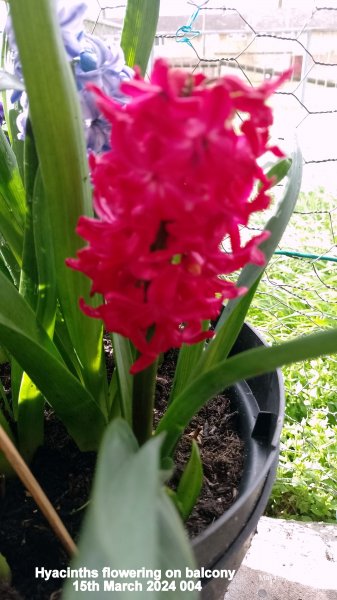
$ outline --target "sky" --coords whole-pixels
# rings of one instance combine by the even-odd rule
[[[160,5],[160,11],[162,15],[176,15],[191,16],[198,5],[210,8],[223,8],[221,7],[235,8],[248,16],[253,11],[256,13],[264,12],[269,14],[281,7],[285,9],[301,9],[305,12],[309,12],[316,7],[322,6],[337,7],[337,0],[238,0],[208,0],[208,3],[201,0],[161,0]],[[96,19],[99,13],[100,8],[113,8],[108,18],[118,17],[122,19],[125,13],[125,8],[117,9],[116,7],[126,4],[126,0],[86,0],[88,7],[88,18]]]
[[[191,15],[197,6],[222,7],[236,8],[247,13],[251,10],[269,12],[278,8],[280,2],[284,8],[302,8],[308,10],[312,7],[317,6],[322,6],[337,7],[337,0],[255,0],[253,3],[252,0],[208,0],[208,2],[203,2],[203,0],[161,0],[160,6],[161,14],[166,15]],[[88,7],[88,17],[96,19],[99,13],[100,8],[126,5],[126,0],[86,0]],[[4,1],[0,0],[0,26],[5,22],[6,6]],[[119,17],[123,16],[125,9],[118,10],[114,7],[114,14]]]
[[[208,3],[201,0],[161,0],[161,13],[167,15],[187,15],[192,13],[196,6],[221,7],[226,6],[231,8],[235,8],[249,12],[249,9],[256,11],[270,10],[278,8],[280,2],[284,8],[307,8],[322,5],[337,6],[337,0],[255,0],[253,3],[252,0],[208,0]],[[98,4],[103,8],[108,6],[115,7],[122,4],[126,4],[125,0],[87,0],[90,11],[97,10]]]
[[[253,8],[254,12],[264,10],[269,11],[278,8],[280,1],[285,8],[303,8],[307,9],[312,6],[337,6],[337,0],[255,0],[253,3],[252,0],[208,0],[208,4],[200,0],[161,0],[160,7],[162,15],[191,15],[197,6],[220,7],[226,6],[247,12]],[[126,4],[126,0],[86,0],[88,7],[88,16],[95,19],[99,13],[100,8],[109,7],[114,7]],[[4,23],[6,11],[5,2],[0,0],[0,24]],[[117,17],[117,10],[114,11]],[[123,8],[122,14],[125,12]]]

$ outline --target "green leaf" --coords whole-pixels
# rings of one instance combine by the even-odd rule
[[[7,279],[9,274],[9,280],[13,282],[17,289],[19,285],[20,275],[20,268],[17,261],[9,247],[5,242],[0,235],[0,259],[2,264],[1,271],[6,275]]]
[[[226,358],[230,352],[240,332],[248,310],[260,281],[261,274],[246,294],[242,296],[217,333],[215,338],[209,343],[200,360],[195,366],[194,373],[199,375],[206,371],[220,361]]]
[[[178,359],[171,391],[169,403],[185,388],[197,364],[203,353],[205,344],[203,340],[202,342],[190,345],[183,344],[179,352]],[[209,321],[205,321],[203,324],[203,330],[207,330],[209,327]]]
[[[28,286],[29,291],[34,290],[34,294],[29,303],[36,314],[37,319],[52,340],[54,332],[56,309],[56,279],[51,230],[42,180],[39,171],[35,173],[39,163],[35,160],[34,145],[28,131],[25,142],[25,178],[29,209],[27,215],[32,214],[30,236],[29,256],[24,256],[24,264],[28,262],[25,270],[26,278],[31,277],[32,286]],[[21,455],[29,462],[34,454],[37,447],[43,443],[44,431],[44,398],[40,391],[27,374],[23,373],[19,392],[18,405],[18,443]],[[24,298],[28,300],[27,296],[23,294]]]
[[[0,231],[7,244],[10,249],[16,264],[17,265],[21,265],[23,241],[23,232],[14,219],[11,211],[2,194],[0,192]],[[0,162],[1,160],[1,154],[0,156]]]
[[[18,419],[17,428],[18,446],[20,453],[27,462],[30,462],[38,447],[43,444],[44,436],[44,409],[45,401],[43,396],[40,391],[27,374],[21,370],[21,381],[18,400]]]
[[[24,227],[26,210],[25,201],[25,193],[15,156],[2,129],[0,127],[0,230],[17,263],[21,265],[22,250],[23,244],[23,231]]]
[[[69,371],[77,377],[82,384],[84,384],[81,366],[77,355],[70,338],[69,333],[60,308],[61,307],[57,306],[54,336],[53,340],[61,356]]]
[[[12,577],[10,568],[5,557],[1,554],[0,555],[0,581],[10,583]]]
[[[116,368],[112,374],[111,380],[109,386],[108,401],[109,411],[108,416],[110,421],[117,417],[121,417],[121,402],[119,393],[119,389],[117,373]]]
[[[191,455],[186,467],[180,480],[176,493],[178,504],[180,508],[182,517],[185,521],[189,517],[200,494],[203,482],[203,470],[198,446],[195,440],[192,440],[192,444]]]
[[[138,65],[144,75],[145,73],[152,48],[156,31],[159,16],[160,0],[128,0],[121,41],[121,45],[124,52],[126,63],[132,67]]]
[[[133,400],[132,415],[133,431],[139,443],[142,444],[152,437],[153,431],[153,416],[155,393],[157,371],[158,369],[158,358],[144,369],[134,375],[133,388]]]
[[[5,389],[1,379],[0,380],[0,395],[3,407],[5,410],[11,421],[13,420],[13,413],[12,408],[9,403],[7,397]],[[0,410],[0,414],[2,414],[1,412]]]
[[[70,65],[67,59],[56,13],[56,4],[48,0],[39,0],[39,11],[34,4],[25,0],[11,0],[9,4],[13,26],[21,60],[26,89],[29,100],[30,114],[52,228],[58,295],[71,340],[81,365],[85,384],[101,405],[102,410],[106,410],[106,393],[102,338],[103,331],[101,323],[97,320],[86,317],[78,308],[78,298],[82,297],[88,302],[90,295],[90,281],[83,275],[67,267],[65,263],[66,258],[75,257],[78,249],[84,245],[74,231],[80,215],[92,215],[92,200],[87,158],[79,99]]]
[[[47,208],[46,196],[40,172],[38,171],[35,181],[33,199],[33,219],[36,268],[37,268],[38,291],[36,311],[37,317],[47,333],[52,338],[54,334],[57,301],[56,274],[54,259],[54,254],[52,233],[52,229]]]
[[[79,555],[72,564],[73,569],[81,566],[98,571],[98,578],[94,580],[99,584],[100,590],[95,590],[95,598],[107,597],[101,571],[105,568],[130,570],[145,569],[155,571],[160,574],[163,581],[166,569],[180,569],[184,575],[186,567],[193,568],[194,562],[179,516],[162,487],[159,466],[161,439],[152,439],[138,449],[136,439],[125,421],[118,419],[109,425],[100,450],[92,500],[89,506],[82,536],[79,545]],[[134,583],[137,578],[142,585],[144,590],[136,592],[137,598],[158,600],[163,594],[159,591],[147,592],[147,581],[152,577],[125,576],[113,578],[118,582]],[[64,600],[72,600],[79,597],[74,589],[72,582],[68,581],[64,591]],[[165,598],[184,600],[187,593],[179,590],[179,580],[176,591],[165,592]],[[112,594],[116,599],[127,600],[135,597],[135,591],[115,592]],[[196,600],[198,594],[190,592],[187,597]],[[112,577],[107,577],[106,582],[112,581]]]
[[[94,450],[98,447],[106,422],[102,412],[92,396],[66,368],[55,346],[37,320],[33,311],[10,282],[0,272],[0,342],[12,355],[54,408],[56,413],[63,422],[76,442],[82,450]]]
[[[229,301],[223,311],[216,328],[217,335],[207,344],[200,344],[189,347],[183,347],[179,354],[179,358],[171,398],[174,399],[186,387],[192,376],[199,375],[218,362],[227,357],[239,333],[263,272],[266,266],[249,265],[242,270],[238,282],[238,286],[247,287],[249,291],[242,297]],[[300,188],[302,169],[302,158],[298,147],[292,159],[285,159],[280,161],[269,170],[267,176],[275,178],[275,184],[279,182],[288,174],[290,178],[284,196],[278,206],[275,214],[267,223],[265,229],[271,232],[271,237],[259,247],[265,252],[267,264],[282,236],[294,208]]]
[[[44,400],[43,396],[36,386],[18,364],[12,361],[12,396],[13,408],[17,418],[18,438],[18,445],[21,453],[26,461],[30,461],[38,447],[43,444],[44,430]],[[22,266],[19,289],[21,295],[35,313],[38,301],[38,276],[35,246],[33,204],[34,185],[38,163],[34,141],[29,120],[27,120],[26,133],[24,148],[24,173],[26,196],[26,214],[23,251]],[[48,230],[45,235],[51,234]]]
[[[118,385],[121,411],[123,417],[131,427],[132,425],[132,410],[133,388],[133,377],[130,373],[130,368],[134,362],[136,357],[136,352],[134,347],[130,340],[118,334],[111,334],[111,340],[112,340]]]
[[[5,275],[8,280],[12,281],[12,278],[3,259],[3,257],[0,248],[0,268],[1,272]],[[1,241],[0,243],[1,245]]]
[[[11,142],[12,148],[15,155],[21,178],[24,179],[24,164],[23,166],[24,158],[24,140],[18,138],[19,131],[17,125],[17,119],[21,111],[14,108],[11,108],[8,113],[8,120],[7,124]]]
[[[25,198],[25,192],[19,171],[15,155],[2,129],[0,127],[0,193],[3,197],[12,216],[12,218],[16,223],[20,231],[23,231],[26,211]]]
[[[15,90],[22,91],[25,89],[23,84],[17,77],[6,71],[2,69],[0,69],[0,91],[9,90]]]
[[[266,174],[269,179],[274,178],[273,185],[274,186],[280,183],[288,173],[290,169],[292,164],[292,160],[288,158],[284,158],[279,161],[275,164],[268,170]],[[261,187],[262,183],[258,186]]]
[[[5,349],[0,346],[0,365],[2,365],[9,362],[9,357],[5,350]]]
[[[275,214],[270,218],[263,230],[270,232],[270,237],[259,246],[265,256],[265,264],[262,266],[248,264],[241,272],[237,282],[237,286],[250,288],[254,283],[263,273],[266,267],[282,237],[292,214],[300,191],[302,175],[302,155],[298,146],[292,156],[291,167],[288,173],[289,178],[286,187],[284,195],[276,208]],[[216,327],[216,332],[220,329],[235,307],[242,299],[236,298],[227,303]],[[208,345],[210,350],[213,342]],[[216,337],[214,341],[216,344]]]
[[[272,347],[261,347],[246,351],[217,363],[205,373],[196,378],[170,405],[157,427],[156,434],[166,432],[163,448],[164,456],[171,454],[177,441],[191,419],[208,400],[228,387],[239,381],[248,379],[274,370],[284,365],[331,354],[337,353],[337,328],[306,336]]]
[[[3,110],[9,138],[11,143],[13,140],[9,118],[7,95],[6,91],[2,91],[1,95],[1,99],[3,106]],[[1,47],[0,54],[0,66],[4,66],[6,62],[6,58],[9,53],[8,35],[2,35]]]

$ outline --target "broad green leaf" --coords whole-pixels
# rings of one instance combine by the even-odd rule
[[[34,245],[36,263],[38,286],[37,304],[36,309],[37,318],[51,338],[53,337],[55,324],[57,299],[56,280],[56,275],[52,234],[52,227],[50,222],[45,193],[40,171],[38,171],[35,180],[33,198],[33,211]]]
[[[176,492],[177,500],[181,513],[183,519],[186,520],[192,511],[200,494],[203,482],[203,470],[198,446],[195,440],[192,440],[191,456],[182,475]]]
[[[13,281],[9,271],[2,256],[1,247],[0,248],[0,270],[6,277],[9,281]],[[1,241],[0,243],[1,245]]]
[[[23,232],[26,208],[25,203],[25,193],[15,156],[2,129],[0,127],[0,231],[13,255],[17,263],[21,266],[21,262],[23,243]]]
[[[9,274],[9,280],[11,280],[17,289],[19,285],[20,273],[20,269],[16,260],[12,252],[8,246],[5,242],[0,235],[0,260],[2,264],[1,272],[5,274],[8,279]]]
[[[249,264],[242,270],[236,284],[240,287],[246,287],[249,289],[257,279],[261,276],[278,245],[281,239],[292,214],[300,191],[302,175],[302,155],[298,146],[292,156],[292,162],[291,167],[288,173],[289,177],[283,197],[276,208],[276,212],[268,221],[264,229],[270,232],[270,237],[259,246],[265,256],[265,265],[260,266]],[[216,327],[216,331],[218,331],[235,307],[241,300],[239,297],[228,302]],[[208,352],[214,342],[217,346],[216,338],[208,345]]]
[[[27,461],[31,460],[37,448],[43,443],[44,427],[44,397],[28,376],[16,362],[12,360],[12,393],[13,409],[17,418],[18,438],[18,445],[21,453]],[[38,296],[38,275],[35,248],[34,229],[33,201],[34,185],[38,163],[35,147],[29,120],[27,120],[26,135],[24,147],[24,174],[26,197],[26,217],[25,222],[22,267],[19,288],[20,294],[36,314]]]
[[[24,176],[23,178],[25,187],[26,197],[26,202],[32,204],[34,194],[34,190],[37,172],[39,167],[39,160],[37,155],[35,143],[30,119],[27,117],[26,126],[25,136],[24,143]]]
[[[140,445],[147,441],[152,436],[153,430],[153,418],[154,402],[156,382],[156,378],[158,367],[158,357],[153,363],[141,371],[134,375],[133,388],[132,424],[133,431]]]
[[[9,416],[12,421],[13,418],[13,413],[12,408],[9,403],[7,397],[2,381],[0,379],[0,394],[3,407],[5,409],[4,413],[6,412]],[[0,413],[1,415],[1,410]]]
[[[186,568],[189,568],[190,571],[196,569],[195,560],[188,543],[186,534],[182,526],[181,520],[172,502],[164,490],[162,488],[158,504],[160,535],[160,543],[159,554],[161,567],[161,571],[164,578],[167,570],[172,570],[180,571],[182,576],[181,580],[186,581]],[[177,580],[176,591],[169,592],[165,592],[164,597],[168,597],[176,600],[198,600],[200,596],[197,590],[199,587],[193,591],[183,591],[179,589],[180,579]],[[192,578],[193,583],[201,586],[199,579]],[[158,598],[163,597],[162,593],[158,592]]]
[[[0,91],[9,90],[15,90],[22,91],[25,89],[23,84],[17,77],[10,73],[2,69],[0,69]]]
[[[28,127],[25,143],[25,158],[24,163],[25,167],[26,193],[26,213],[24,227],[23,252],[22,255],[22,267],[20,272],[19,289],[20,294],[33,310],[35,313],[37,298],[37,291],[38,287],[37,272],[35,252],[33,223],[32,206],[33,182],[37,166],[37,161],[30,128]],[[15,416],[18,420],[18,410],[21,381],[23,376],[23,372],[20,366],[13,361],[11,377],[13,406]],[[30,163],[34,163],[33,166],[34,171],[33,176],[27,178],[26,173],[29,168]],[[33,154],[33,160],[30,159]]]
[[[250,289],[245,296],[228,302],[216,328],[217,336],[207,344],[201,344],[183,347],[180,351],[171,397],[173,399],[184,389],[192,376],[199,375],[217,362],[227,357],[239,333],[265,267],[260,267],[253,265],[249,265],[243,269],[237,285]],[[286,191],[273,218],[269,220],[265,228],[272,233],[271,239],[266,242],[269,251],[267,256],[265,245],[260,245],[266,254],[266,258],[269,260],[282,235],[288,221],[291,215],[298,195],[301,178],[301,156],[298,150],[295,159],[295,164],[291,172],[291,177]],[[280,161],[267,171],[267,176],[275,178],[275,184],[282,180],[288,173],[292,163],[288,158]]]
[[[0,365],[5,363],[9,362],[9,357],[5,350],[5,349],[0,346]]]
[[[126,63],[132,67],[138,65],[144,75],[145,73],[153,45],[159,16],[160,0],[128,0],[121,41],[121,45],[124,52]]]
[[[56,413],[63,422],[76,442],[82,450],[94,450],[98,447],[106,422],[101,410],[92,396],[66,368],[55,346],[37,320],[35,314],[12,284],[0,272],[0,342],[12,355],[54,408]]]
[[[12,253],[17,265],[21,265],[23,242],[23,232],[14,219],[11,210],[0,192],[0,231]]]
[[[70,338],[69,333],[60,308],[61,307],[57,306],[54,336],[54,342],[63,360],[70,372],[76,376],[82,384],[84,384],[81,366],[75,350]]]
[[[106,396],[102,338],[102,325],[98,320],[88,318],[79,309],[77,300],[81,297],[88,301],[90,296],[90,283],[87,277],[65,266],[65,258],[76,256],[77,250],[84,245],[74,231],[80,215],[92,215],[92,198],[80,105],[72,71],[66,56],[56,13],[56,4],[48,0],[39,0],[39,11],[34,3],[23,0],[11,0],[9,4],[15,36],[19,51],[27,93],[29,98],[30,114],[52,229],[58,295],[71,341],[78,356],[86,386],[106,411]]]
[[[130,369],[136,358],[136,352],[134,347],[130,340],[118,334],[112,334],[111,337],[113,347],[117,378],[121,410],[123,418],[132,426],[132,409],[133,387],[133,376],[129,373]]]
[[[222,326],[216,334],[216,338],[209,343],[209,347],[205,350],[199,361],[195,366],[194,373],[199,375],[203,372],[205,372],[220,360],[227,358],[242,328],[246,315],[261,279],[261,274],[256,281],[252,285],[248,292],[244,295],[236,305]]]
[[[0,581],[10,583],[12,577],[11,570],[9,566],[5,557],[1,554],[0,555]]]
[[[276,209],[275,213],[267,223],[264,229],[272,234],[260,247],[266,257],[266,263],[262,266],[249,264],[241,272],[237,283],[238,287],[246,287],[249,291],[242,297],[228,301],[216,327],[216,336],[205,346],[205,350],[195,368],[194,373],[200,374],[227,357],[240,331],[262,275],[282,236],[294,209],[300,189],[302,172],[302,157],[298,147],[291,161],[292,165],[289,171],[289,160],[285,160],[278,163],[268,171],[268,177],[274,176],[278,182],[288,173],[289,178],[284,195]]]
[[[0,127],[0,194],[4,199],[10,212],[20,231],[23,231],[26,211],[25,198],[25,192],[19,171],[15,155],[2,129]]]
[[[165,580],[166,569],[180,569],[184,575],[186,567],[193,568],[194,562],[179,516],[163,489],[159,467],[161,442],[160,438],[152,439],[139,449],[135,437],[125,421],[118,419],[109,425],[100,450],[98,461],[92,501],[89,506],[79,547],[79,555],[73,562],[72,567],[77,568],[84,565],[89,569],[97,569],[99,577],[95,580],[101,588],[95,591],[95,598],[106,598],[102,570],[106,567],[115,570],[121,569],[134,571],[144,569],[155,571]],[[124,577],[114,577],[114,581],[134,583],[137,578],[144,588],[136,593],[137,598],[158,600],[163,594],[159,591],[147,592],[147,581],[150,577],[136,577],[125,573]],[[177,590],[165,592],[165,597],[180,600],[187,598],[197,600],[197,593],[181,592],[177,581]],[[73,600],[79,596],[69,580],[64,591],[64,600]],[[114,592],[110,594],[116,599],[127,600],[135,597],[135,591]],[[105,581],[109,583],[113,578],[108,576]]]
[[[20,113],[20,111],[14,108],[11,108],[8,113],[8,123],[7,121],[8,131],[10,136],[12,148],[15,155],[21,178],[24,180],[24,140],[18,138],[19,131],[17,125],[17,119]]]
[[[43,444],[44,436],[44,408],[45,402],[44,397],[27,373],[21,371],[21,381],[18,402],[18,421],[17,426],[18,446],[20,453],[27,462],[30,462],[38,447]]]
[[[273,185],[274,186],[281,182],[288,173],[290,168],[291,168],[292,160],[288,158],[284,158],[279,161],[266,171],[267,176],[269,179],[274,178]],[[262,183],[258,186],[261,187]]]
[[[46,207],[43,184],[39,172],[35,173],[39,163],[34,162],[34,147],[28,148],[29,138],[27,134],[25,144],[26,148],[25,157],[26,170],[25,175],[26,188],[32,196],[30,204],[32,209],[32,223],[30,255],[31,264],[35,264],[33,276],[36,280],[34,303],[29,302],[36,314],[37,319],[52,340],[54,332],[56,309],[56,278],[52,245],[52,238],[48,212]],[[20,452],[29,462],[38,446],[42,444],[44,435],[44,398],[40,391],[27,374],[23,373],[19,392],[18,413],[18,443]],[[30,272],[29,266],[25,271]]]
[[[108,400],[108,405],[109,409],[108,416],[110,421],[117,417],[121,417],[121,403],[119,389],[117,371],[115,369],[112,375],[111,380],[109,385]]]
[[[156,434],[167,432],[163,445],[164,456],[171,454],[177,441],[191,419],[208,400],[228,387],[239,381],[244,380],[264,374],[284,365],[332,354],[337,353],[337,328],[306,336],[301,337],[285,343],[271,347],[261,347],[249,350],[219,362],[203,374],[195,378],[193,382],[172,402],[157,427]]]
[[[173,398],[179,394],[187,384],[191,376],[203,353],[205,344],[204,341],[197,344],[189,345],[183,344],[179,352],[178,359],[171,391],[169,402],[172,402]],[[209,326],[209,321],[204,321],[203,326],[204,330],[207,330]]]
[[[2,91],[1,95],[1,99],[3,106],[4,115],[7,128],[8,134],[11,144],[13,140],[11,132],[11,129],[9,121],[9,115],[8,108],[7,95],[6,91]],[[0,55],[0,64],[3,68],[6,64],[6,58],[9,52],[8,39],[7,35],[2,34],[2,37]]]

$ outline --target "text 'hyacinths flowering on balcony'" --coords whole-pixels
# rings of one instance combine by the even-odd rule
[[[95,309],[81,301],[81,308],[87,315],[103,319],[106,329],[131,339],[140,354],[131,371],[135,373],[150,365],[160,353],[184,343],[191,344],[210,337],[213,333],[202,331],[203,320],[215,318],[224,299],[233,298],[246,292],[223,277],[249,263],[264,264],[264,255],[258,247],[268,234],[260,234],[244,244],[240,236],[240,227],[247,224],[252,213],[265,209],[270,201],[268,191],[273,182],[266,177],[257,161],[268,150],[279,156],[283,155],[277,147],[268,145],[272,113],[266,102],[275,89],[289,76],[288,72],[272,82],[266,82],[254,90],[235,77],[224,77],[211,82],[202,75],[193,75],[183,70],[171,69],[164,60],[157,60],[149,82],[145,82],[138,74],[133,81],[123,82],[120,90],[130,99],[124,107],[93,86],[89,88],[96,93],[97,106],[112,126],[111,149],[99,156],[90,156],[94,195],[95,219],[81,217],[77,231],[89,244],[79,252],[77,259],[68,259],[68,265],[82,272],[92,279],[92,294],[101,294],[105,302]],[[220,245],[226,236],[230,241],[230,251],[224,252]],[[240,126],[235,120],[238,111],[244,116]]]

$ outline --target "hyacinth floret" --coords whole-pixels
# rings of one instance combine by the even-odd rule
[[[158,59],[148,83],[138,73],[134,79],[121,84],[121,91],[130,99],[123,107],[91,84],[90,91],[95,93],[98,107],[112,127],[110,151],[90,157],[96,218],[80,217],[77,233],[89,243],[79,251],[77,259],[68,259],[68,265],[82,272],[92,280],[91,294],[101,294],[105,301],[95,309],[80,300],[81,309],[89,316],[102,319],[107,330],[130,338],[140,354],[130,372],[136,373],[150,365],[160,353],[183,344],[192,344],[213,336],[212,332],[203,330],[203,321],[216,318],[224,300],[236,297],[246,292],[224,277],[249,263],[264,265],[264,256],[258,245],[269,235],[263,232],[243,244],[239,228],[247,225],[251,214],[267,208],[270,202],[268,192],[273,182],[266,177],[257,160],[269,150],[278,156],[283,156],[278,147],[268,145],[272,111],[266,102],[275,89],[288,77],[289,72],[254,89],[234,76],[226,76],[211,82],[203,75],[170,68],[165,60]],[[230,249],[224,253],[221,244],[225,237],[230,240]],[[238,123],[237,112],[244,116]]]
[[[106,94],[122,104],[125,102],[125,97],[120,90],[120,82],[133,78],[133,70],[125,64],[122,48],[112,46],[108,40],[104,42],[94,35],[85,32],[84,25],[84,20],[87,9],[87,2],[78,0],[54,0],[55,7],[60,27],[67,59],[71,62],[76,82],[84,123],[87,147],[89,151],[99,152],[109,148],[110,127],[99,111],[92,94],[86,87],[87,82],[96,83]],[[25,92],[15,91],[11,98],[12,103],[18,102],[22,110],[17,120],[18,136],[20,140],[25,138],[27,121],[29,109],[28,99]],[[23,76],[20,58],[10,16],[6,24],[6,31],[14,62],[14,73],[19,80],[23,82]]]

